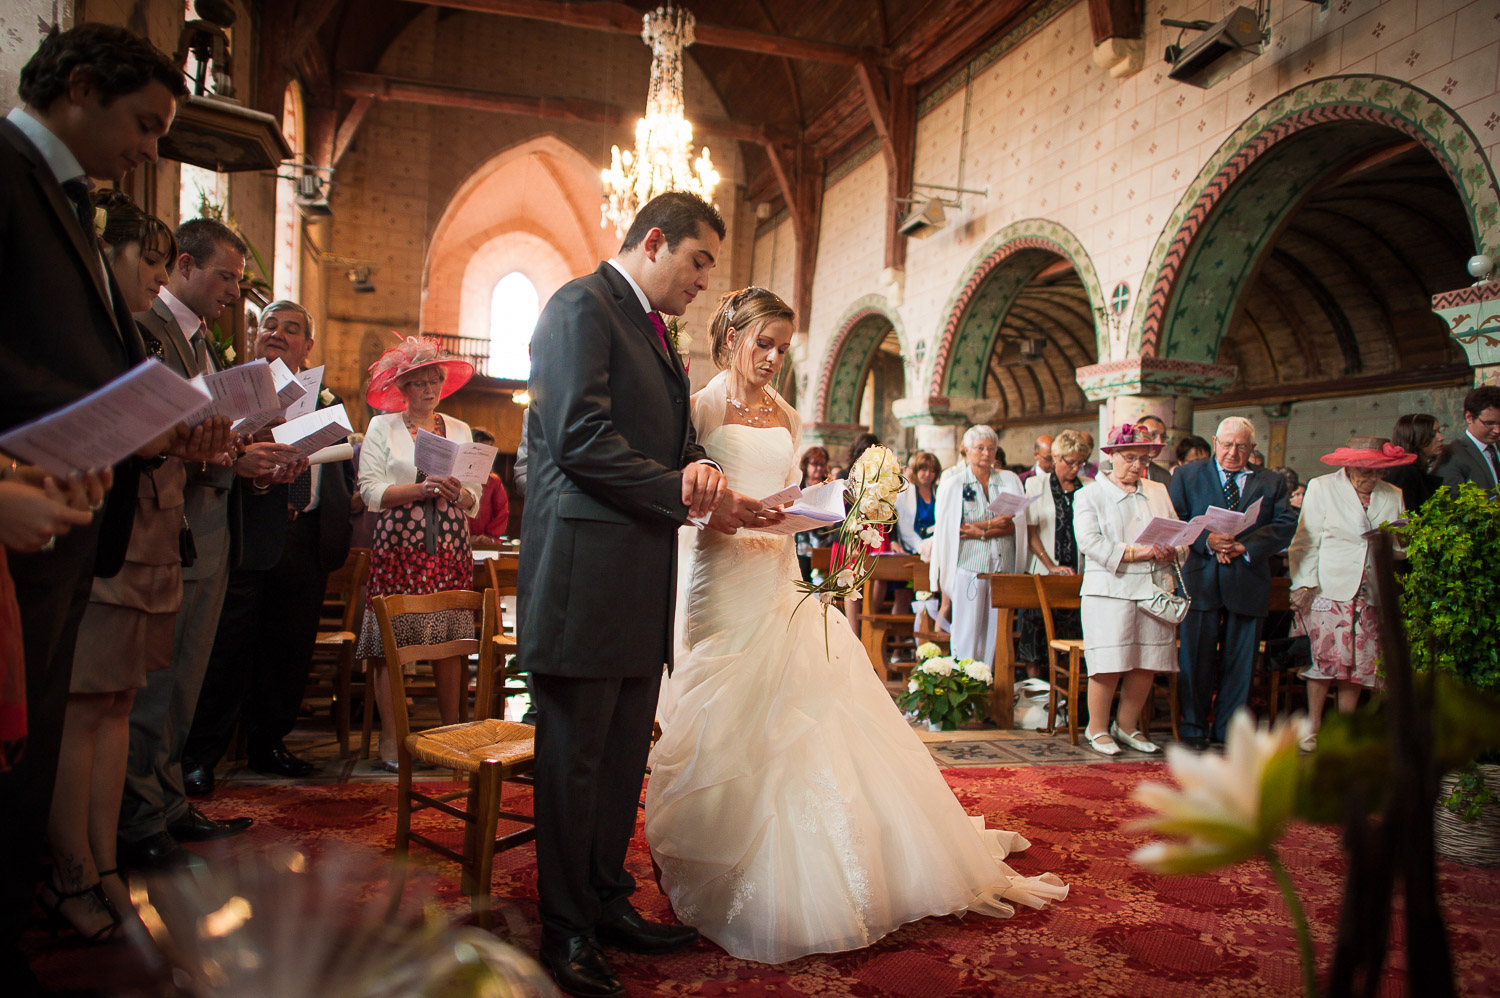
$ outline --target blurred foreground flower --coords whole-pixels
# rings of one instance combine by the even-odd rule
[[[380,884],[380,865],[346,851],[313,857],[293,848],[283,847],[155,878],[132,888],[132,899],[159,952],[151,954],[181,993],[208,998],[554,998],[558,993],[544,972],[524,953],[477,928],[451,926],[435,905],[403,914],[404,872],[390,866],[388,883]]]
[[[1169,771],[1181,786],[1180,790],[1156,782],[1141,783],[1132,797],[1158,813],[1127,825],[1127,831],[1145,830],[1184,840],[1180,842],[1153,842],[1136,850],[1130,859],[1154,873],[1187,874],[1208,871],[1260,856],[1269,864],[1293,919],[1301,950],[1305,995],[1316,995],[1315,968],[1306,917],[1293,886],[1274,848],[1294,810],[1302,767],[1297,744],[1306,733],[1306,721],[1298,714],[1273,726],[1256,726],[1248,709],[1241,709],[1231,720],[1224,753],[1196,752],[1179,745],[1168,746],[1166,755]]]

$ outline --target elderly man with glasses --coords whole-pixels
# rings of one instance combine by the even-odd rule
[[[1223,742],[1231,715],[1248,700],[1254,658],[1269,605],[1271,557],[1286,548],[1298,521],[1282,476],[1248,465],[1255,443],[1255,430],[1250,420],[1232,415],[1221,422],[1212,441],[1213,459],[1183,465],[1172,478],[1168,489],[1178,517],[1186,522],[1214,506],[1242,512],[1261,499],[1258,516],[1235,537],[1206,532],[1193,543],[1183,573],[1192,606],[1180,629],[1179,661],[1182,713],[1180,731],[1184,741],[1196,747]]]

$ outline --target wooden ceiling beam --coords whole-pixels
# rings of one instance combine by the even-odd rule
[[[528,19],[620,34],[639,35],[642,27],[642,12],[623,4],[606,0],[406,0],[425,5]],[[889,53],[745,29],[709,24],[698,21],[695,26],[695,44],[802,60],[854,66],[865,60],[886,61]]]
[[[351,97],[449,107],[553,120],[618,125],[625,123],[631,115],[618,106],[581,98],[547,97],[516,95],[372,73],[346,71],[339,75],[339,90]],[[693,124],[697,133],[765,144],[773,138],[773,131],[761,124],[715,119],[699,119]]]
[[[282,57],[287,64],[294,64],[309,47],[313,45],[321,28],[341,0],[305,0],[304,4],[299,4],[292,28],[287,50]]]

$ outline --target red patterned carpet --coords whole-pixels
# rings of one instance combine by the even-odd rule
[[[994,825],[1020,830],[1032,840],[1032,849],[1011,859],[1020,873],[1054,871],[1072,886],[1068,900],[1040,912],[1024,908],[1011,920],[942,918],[909,925],[864,951],[803,959],[777,968],[738,961],[709,943],[670,957],[611,956],[632,995],[796,995],[913,998],[932,996],[1281,996],[1297,994],[1299,979],[1294,938],[1274,883],[1263,865],[1251,863],[1214,875],[1163,878],[1144,872],[1127,860],[1144,837],[1121,832],[1122,825],[1142,812],[1127,796],[1141,779],[1165,777],[1160,763],[1097,766],[1048,766],[945,770],[945,775],[966,808]],[[231,845],[236,852],[281,843],[301,843],[315,852],[332,844],[362,846],[389,856],[394,828],[394,788],[388,784],[250,787],[221,792],[204,805],[214,815],[251,814],[255,827]],[[1439,875],[1461,994],[1500,995],[1500,871],[1467,868],[1441,860]],[[1334,937],[1343,864],[1334,829],[1298,826],[1285,840],[1283,857],[1303,896],[1321,958],[1326,960]],[[533,952],[536,944],[534,850],[529,845],[497,857],[493,891],[513,922],[526,925],[516,942]],[[90,990],[101,980],[120,980],[118,962],[68,945],[40,943],[43,974],[51,983]],[[641,884],[635,901],[647,918],[668,919],[668,905],[653,883],[646,844],[638,832],[627,862]],[[468,913],[453,866],[417,849],[422,865],[434,872],[441,902],[459,919]],[[1381,993],[1405,994],[1399,971],[1393,968]],[[1400,921],[1391,963],[1402,963]],[[432,826],[437,820],[418,815],[415,827]]]

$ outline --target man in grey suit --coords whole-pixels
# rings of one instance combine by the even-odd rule
[[[209,657],[238,537],[238,508],[231,495],[236,477],[288,476],[300,458],[295,448],[272,443],[252,443],[235,459],[189,465],[185,499],[192,557],[184,559],[182,607],[177,619],[172,666],[149,674],[146,687],[138,692],[131,710],[128,770],[119,828],[119,854],[122,864],[134,868],[164,868],[188,859],[179,841],[199,841],[235,834],[250,826],[248,817],[216,822],[188,803],[183,788],[182,757]],[[221,369],[208,324],[240,299],[239,282],[244,272],[246,244],[228,228],[215,220],[195,219],[182,224],[176,232],[179,253],[169,280],[150,309],[135,316],[145,333],[162,344],[162,360],[187,378]]]
[[[710,526],[731,533],[739,526],[781,519],[753,500],[725,490],[722,472],[706,459],[691,430],[688,375],[665,337],[663,315],[679,315],[706,286],[726,229],[716,210],[693,195],[669,192],[641,208],[616,257],[558,290],[541,314],[533,340],[528,426],[529,494],[523,515],[518,611],[519,659],[529,674],[537,711],[535,813],[543,961],[567,994],[607,998],[625,993],[598,947],[602,944],[640,952],[666,952],[695,942],[696,930],[645,922],[628,901],[635,885],[623,864],[636,819],[662,668],[670,663],[678,527],[711,514]]]
[[[1256,437],[1250,420],[1234,416],[1222,420],[1212,441],[1214,457],[1180,466],[1167,486],[1178,518],[1186,521],[1205,512],[1211,505],[1242,512],[1261,499],[1257,520],[1236,537],[1208,532],[1194,542],[1182,571],[1191,607],[1180,629],[1179,667],[1182,713],[1180,732],[1184,741],[1195,747],[1224,742],[1232,714],[1246,703],[1260,634],[1270,603],[1270,557],[1285,549],[1296,527],[1297,511],[1290,506],[1285,479],[1276,473],[1247,465]]]
[[[1456,489],[1462,482],[1471,482],[1483,489],[1494,491],[1500,488],[1500,386],[1483,385],[1469,391],[1463,401],[1463,414],[1467,431],[1449,445],[1442,462],[1435,470],[1436,475],[1447,485]]]

